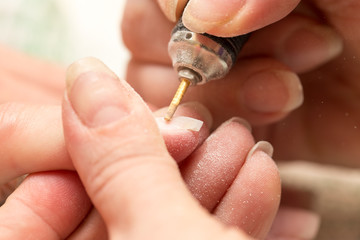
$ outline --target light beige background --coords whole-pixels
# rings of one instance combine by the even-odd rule
[[[129,56],[128,52],[122,44],[120,30],[120,23],[122,14],[126,1],[124,0],[19,0],[0,0],[0,43],[22,51],[33,56],[61,63],[65,66],[80,58],[88,56],[93,56],[99,58],[103,61],[114,71],[122,77],[125,76],[126,66]]]
[[[101,59],[103,61],[114,71],[122,77],[125,77],[126,64],[130,55],[122,43],[120,31],[120,23],[123,11],[126,1],[124,0],[60,0],[61,5],[71,23],[72,36],[74,36],[76,49],[76,53],[73,57],[74,59],[85,56],[94,56]]]

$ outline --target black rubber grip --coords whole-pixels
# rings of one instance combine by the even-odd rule
[[[250,35],[250,33],[234,37],[224,38],[215,36],[205,33],[201,35],[203,35],[211,39],[219,44],[231,55],[232,61],[234,64],[240,51],[243,47],[244,45],[247,41]],[[181,17],[180,19],[174,28],[172,32],[172,34],[173,34],[178,31],[191,31],[185,27],[183,23]]]

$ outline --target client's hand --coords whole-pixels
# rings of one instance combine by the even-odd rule
[[[68,157],[64,144],[58,107],[28,107],[8,104],[8,111],[2,113],[4,124],[0,132],[1,137],[9,139],[6,143],[2,142],[1,182],[26,173],[64,169],[73,170],[72,159],[86,188],[86,193],[75,172],[61,171],[31,174],[0,209],[0,239],[23,239],[30,236],[39,239],[100,239],[110,237],[169,239],[200,238],[249,239],[249,235],[263,239],[270,228],[278,206],[280,195],[279,179],[276,167],[270,157],[271,147],[265,143],[255,144],[246,123],[236,118],[224,123],[208,138],[211,118],[204,108],[196,104],[188,104],[178,109],[181,115],[200,118],[205,123],[199,132],[192,132],[172,123],[159,125],[170,153],[180,165],[180,171],[167,151],[151,113],[136,93],[125,83],[117,79],[105,66],[93,59],[85,59],[72,66],[68,73],[68,92],[64,104],[63,116],[68,149],[72,158]],[[192,194],[205,208],[200,207],[185,187],[184,180]],[[224,227],[221,222],[238,227],[244,231]],[[308,227],[294,235],[303,237]],[[92,209],[88,194],[99,212]],[[207,211],[214,214],[220,221],[215,220]]]

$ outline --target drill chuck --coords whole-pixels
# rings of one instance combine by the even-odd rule
[[[178,73],[180,79],[185,78],[190,80],[192,86],[193,85],[203,84],[211,80],[223,78],[229,71],[236,61],[238,55],[243,46],[246,42],[250,34],[246,34],[235,37],[225,38],[218,37],[207,34],[201,34],[195,33],[186,28],[180,18],[180,20],[172,31],[172,36],[168,46],[168,51],[173,63],[174,68]]]

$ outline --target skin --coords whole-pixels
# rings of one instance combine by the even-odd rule
[[[203,186],[208,172],[215,166],[208,165],[210,155],[220,156],[216,149],[206,150],[208,145],[217,144],[230,133],[235,134],[231,145],[227,144],[221,160],[228,162],[224,169],[227,173],[227,184],[221,185],[215,180],[210,188],[215,193],[201,208],[188,191],[175,163],[168,153],[173,151],[170,147],[166,148],[162,137],[147,106],[127,84],[116,90],[121,99],[121,108],[133,110],[127,115],[111,124],[107,114],[104,120],[91,116],[101,109],[105,103],[100,99],[100,106],[95,103],[93,91],[85,86],[78,88],[83,84],[92,84],[98,73],[102,76],[102,88],[112,91],[119,82],[114,74],[98,61],[93,59],[85,59],[69,68],[68,81],[68,94],[64,101],[63,115],[65,138],[71,158],[57,153],[58,149],[51,146],[45,152],[35,145],[24,144],[21,152],[19,142],[15,139],[17,132],[12,133],[9,144],[16,144],[12,148],[2,145],[2,149],[7,149],[6,157],[2,159],[2,163],[15,166],[14,175],[7,178],[28,172],[48,171],[30,175],[0,209],[0,218],[4,218],[0,227],[3,238],[22,239],[30,233],[34,238],[53,239],[63,238],[82,239],[87,236],[95,236],[116,238],[120,235],[135,238],[147,235],[151,228],[146,222],[160,224],[165,216],[174,217],[173,226],[187,228],[188,232],[183,234],[196,234],[208,238],[211,233],[203,231],[203,227],[214,229],[214,234],[247,239],[245,232],[249,232],[253,236],[263,238],[267,233],[275,216],[279,202],[280,184],[277,168],[272,160],[261,147],[253,148],[255,143],[248,128],[236,119],[226,122],[206,140],[211,119],[206,110],[193,111],[194,105],[179,108],[179,114],[196,117],[204,120],[205,124],[198,134],[192,134],[194,144],[200,147],[182,161],[181,168],[185,182],[190,182],[194,179],[204,179],[197,183]],[[20,106],[14,104],[9,106],[4,119],[19,119],[14,124],[22,136],[16,139],[35,137],[40,147],[42,139],[54,139],[54,130],[59,128],[58,124],[45,125],[48,130],[42,135],[26,132],[26,122],[14,115],[23,114],[27,119],[33,115],[50,116],[56,115],[47,109],[55,107],[45,106],[39,108]],[[254,213],[242,232],[234,229],[228,229],[208,214],[205,209],[232,225],[237,226],[240,219],[252,209],[263,209],[262,214]],[[116,184],[118,189],[125,188],[118,196],[106,197],[107,191],[96,192],[97,182],[105,189],[107,184]],[[74,169],[70,159],[81,159],[89,159],[88,163],[80,161],[74,164],[75,168],[79,173],[86,170],[90,164],[94,164],[90,172],[84,172],[80,177],[86,188],[86,193],[75,172],[50,170]],[[167,129],[164,138],[169,140],[173,138],[189,140],[189,131],[173,131]],[[254,195],[252,201],[247,194],[242,197],[236,196],[236,202],[231,202],[239,188],[251,190]],[[115,204],[107,201],[117,202],[117,198],[123,199],[116,206],[120,212],[131,212],[113,216],[114,210],[106,207]],[[176,233],[171,228],[159,233],[158,239],[165,238]],[[224,205],[240,209],[236,213],[220,206],[215,208],[215,203],[221,203],[224,198]],[[117,157],[105,157],[100,165],[92,160],[108,154],[121,154]],[[130,228],[124,228],[123,223],[128,222],[127,217],[137,219]],[[82,104],[91,100],[98,109],[90,110]],[[202,191],[188,184],[190,191],[194,194],[203,195]],[[27,218],[32,223],[21,226],[13,223]],[[33,158],[37,154],[37,163],[31,166],[24,164]],[[219,170],[211,175],[215,178],[221,178],[224,172]],[[247,209],[240,208],[242,201],[249,201]],[[126,155],[122,157],[123,153],[113,149],[128,149]],[[177,211],[179,205],[183,205],[185,213]],[[87,156],[79,156],[85,147]],[[99,213],[92,208],[89,197],[92,201]],[[42,124],[40,120],[32,120],[33,123]],[[106,173],[96,176],[100,169]],[[128,136],[143,135],[143,137],[133,138]],[[117,159],[119,165],[114,163],[111,159]],[[145,146],[140,152],[138,145]],[[114,170],[121,174],[111,175]],[[256,150],[248,156],[250,149]],[[55,185],[58,191],[51,191]],[[259,168],[259,160],[264,167]],[[267,184],[263,184],[259,179],[263,179]],[[34,131],[40,132],[35,125]],[[47,202],[39,204],[45,198]],[[52,156],[52,163],[47,159]],[[220,160],[213,158],[213,163]],[[197,224],[188,228],[191,223]],[[200,163],[203,167],[197,169]],[[64,205],[59,204],[59,198]],[[133,124],[139,126],[134,129]],[[148,131],[144,136],[144,129]],[[121,168],[115,170],[116,165]],[[253,177],[246,177],[249,173]],[[103,79],[108,78],[109,83]],[[108,231],[103,229],[108,226]],[[238,180],[241,184],[235,184]]]
[[[175,21],[182,15],[184,23],[187,27],[197,32],[206,32],[214,35],[227,37],[231,36],[235,36],[259,29],[281,19],[291,12],[300,1],[298,0],[285,1],[279,0],[265,0],[260,3],[256,1],[230,0],[219,1],[215,0],[158,0],[159,5],[165,14],[170,20]],[[251,14],[246,13],[251,10]]]
[[[172,182],[177,186],[179,186],[179,193],[174,193],[174,196],[179,196],[178,200],[175,199],[174,204],[179,202],[185,203],[189,211],[193,213],[185,216],[185,220],[187,217],[198,220],[198,222],[192,222],[192,221],[180,221],[184,219],[182,215],[180,218],[175,218],[174,226],[177,230],[179,226],[183,226],[184,229],[189,230],[184,232],[184,236],[180,236],[182,238],[186,237],[186,234],[198,234],[209,240],[210,237],[216,237],[221,234],[222,237],[232,239],[233,237],[237,237],[237,239],[247,239],[249,237],[244,235],[244,232],[250,232],[257,237],[264,237],[268,230],[271,221],[271,223],[275,213],[270,214],[266,219],[259,219],[257,226],[265,226],[262,230],[254,230],[254,224],[251,227],[248,226],[245,227],[244,232],[225,229],[224,226],[210,217],[209,215],[200,208],[200,211],[197,204],[194,204],[194,200],[190,197],[187,191],[184,190],[183,183],[181,179],[178,176],[180,175],[177,173],[176,175],[173,171],[170,171],[169,175],[174,174],[173,176],[169,176],[170,179],[173,177],[176,181]],[[104,225],[107,225],[110,230],[109,233],[111,237],[130,236],[135,238],[135,237],[142,237],[139,234],[134,228],[130,228],[126,231],[120,231],[118,230],[120,226],[122,224],[118,225],[120,221],[121,224],[125,220],[126,223],[126,217],[119,219],[119,216],[113,216],[111,211],[105,209],[101,209],[101,206],[99,212],[92,209],[85,204],[87,199],[86,194],[85,197],[80,194],[79,194],[79,197],[76,197],[76,200],[72,200],[71,197],[68,198],[69,201],[79,201],[75,203],[84,204],[85,209],[88,207],[89,215],[85,218],[85,221],[73,232],[73,235],[70,236],[75,240],[77,237],[81,238],[88,235],[90,232],[92,235],[105,237],[107,233],[104,231]],[[287,66],[279,62],[279,60],[283,60],[284,56],[275,56],[274,53],[265,53],[270,56],[270,58],[256,58],[256,59],[250,59],[243,68],[239,67],[237,74],[246,73],[245,76],[249,76],[256,72],[264,72],[270,75],[273,74],[273,71],[275,69],[278,73],[279,70],[282,73],[285,71],[287,73],[285,78],[282,78],[284,76],[283,74],[275,74],[275,78],[276,81],[279,75],[281,76],[280,79],[284,79],[279,82],[285,82],[291,78],[293,82],[299,82],[297,78],[291,73],[299,71],[299,72],[308,71],[309,69],[316,67],[332,58],[334,54],[337,53],[335,50],[332,56],[327,56],[320,60],[316,59],[316,62],[308,65],[305,70],[294,70],[303,66],[298,66],[302,64],[296,65],[298,63],[295,61],[295,63],[289,64],[290,66]],[[288,100],[286,98],[279,99],[280,100],[271,105],[270,112],[269,114],[269,109],[261,109],[262,112],[256,112],[254,113],[248,110],[249,106],[245,105],[246,107],[240,107],[240,112],[244,112],[248,119],[253,123],[261,125],[262,124],[270,123],[283,118],[302,102],[302,91],[295,91],[287,86],[281,86],[281,84],[279,89],[283,89],[283,94],[279,94],[284,96],[288,95],[288,98],[291,98],[289,96],[296,96],[290,101],[291,103],[290,105]],[[44,228],[49,231],[47,233],[50,235],[43,235],[50,237],[44,239],[51,239],[52,236],[60,237],[67,236],[69,237],[68,233],[74,230],[74,226],[77,226],[79,224],[80,220],[75,218],[74,222],[71,222],[71,227],[65,227],[61,229],[55,229],[55,233],[54,233],[54,228],[51,225],[55,224],[51,221],[49,222],[47,218],[52,217],[49,214],[50,211],[47,210],[50,209],[54,211],[51,213],[62,210],[60,205],[56,208],[59,198],[58,196],[63,193],[55,193],[54,198],[50,198],[53,207],[56,207],[53,209],[45,205],[43,211],[35,212],[35,216],[30,214],[33,214],[33,211],[31,209],[27,209],[28,211],[19,211],[19,215],[15,214],[14,219],[23,219],[22,212],[29,213],[29,219],[40,218],[39,225],[36,225],[36,222],[34,222],[35,225],[33,229],[36,229],[36,227],[40,227],[50,223],[50,228]],[[153,74],[153,76],[156,77],[157,73],[163,72],[163,77],[167,76],[166,72],[169,73],[172,69],[163,65],[159,68],[158,64],[168,63],[168,61],[161,58],[161,56],[165,56],[166,51],[162,51],[157,52],[159,57],[155,59],[151,59],[151,57],[156,55],[152,54],[147,56],[149,58],[150,55],[150,61],[148,61],[149,59],[145,59],[146,60],[141,62],[140,59],[136,60],[136,56],[134,55],[134,60],[129,69],[129,74],[132,72],[134,73],[134,70],[137,69],[138,73],[136,74],[140,75],[142,74],[147,76],[146,71],[141,71],[145,69]],[[245,192],[243,191],[244,187],[248,189],[254,189],[249,187],[253,187],[250,181],[259,182],[246,176],[247,173],[250,177],[252,174],[257,173],[255,176],[265,176],[260,170],[262,170],[255,166],[251,167],[251,164],[246,165],[247,161],[244,161],[243,157],[238,164],[238,166],[242,165],[240,169],[245,169],[241,171],[239,170],[239,174],[235,175],[241,179],[241,175],[245,180],[249,180],[249,183],[239,180],[229,181],[229,182],[234,182],[234,186],[228,187],[229,193]],[[225,206],[232,206],[231,199],[234,199],[236,195],[227,197],[226,195],[221,201],[222,204],[219,204],[219,209],[215,211],[212,209],[207,208],[208,211],[213,212],[220,220],[231,225],[235,225],[239,223],[239,219],[244,219],[244,216],[246,216],[246,211],[249,211],[249,209],[244,209],[236,213],[234,217],[230,212],[231,208]],[[17,192],[12,195],[6,205],[0,209],[2,213],[8,213],[3,215],[6,217],[7,214],[13,213],[14,209],[17,209],[18,206],[22,205],[16,201],[20,195],[24,192],[26,194],[30,194],[25,192],[26,189],[31,189],[31,187],[37,186],[33,184],[30,181],[34,177],[37,184],[45,184],[48,183],[46,173],[44,178],[36,178],[36,175],[31,175]],[[68,105],[68,109],[66,110],[69,116],[65,114],[65,121],[66,122],[66,116],[70,117],[74,122],[70,122],[75,124],[85,125],[81,128],[73,129],[71,123],[70,126],[65,134],[70,134],[70,142],[72,137],[78,136],[80,140],[85,141],[86,138],[92,135],[86,135],[87,136],[79,137],[83,132],[78,133],[79,129],[83,129],[85,132],[89,130],[91,133],[94,126],[91,125],[89,126],[87,124],[81,121],[76,123],[76,120],[80,120],[75,116],[79,115],[79,118],[82,119],[83,116],[81,115],[83,112],[81,111],[77,112],[76,109],[72,109],[73,101],[77,101],[69,97],[71,103],[66,103],[66,100],[64,106]],[[34,91],[24,91],[24,92],[35,92],[39,90],[38,93],[32,96],[44,96],[44,99],[46,99],[46,95],[52,95],[47,97],[52,98],[52,96],[56,96],[53,99],[54,102],[58,101],[58,95],[61,95],[61,91],[56,90],[60,86],[60,89],[63,84],[58,85],[50,90],[53,93],[49,94],[49,89],[46,88],[46,91],[42,83],[37,82],[37,79],[46,79],[46,77],[41,78],[39,75],[33,75],[38,76],[34,78],[29,78],[30,81],[28,81],[27,77],[19,77],[19,79],[27,84],[32,83],[29,85],[34,86]],[[72,163],[70,163],[69,159],[80,162],[80,165],[75,167],[81,168],[81,164],[85,164],[78,160],[77,154],[84,154],[81,152],[80,153],[77,152],[78,150],[69,150],[72,151],[72,158],[69,158],[61,149],[65,149],[61,141],[61,138],[59,142],[61,143],[58,145],[54,144],[55,148],[50,148],[48,153],[56,153],[54,155],[49,154],[48,156],[55,156],[55,160],[58,153],[60,152],[64,157],[64,160],[59,160],[65,162],[65,165],[58,164],[62,167],[59,168],[64,169],[72,169]],[[147,233],[149,230],[147,225],[140,222],[144,221],[135,216],[139,216],[140,213],[134,210],[132,213],[131,209],[135,209],[142,206],[136,205],[135,202],[133,206],[130,206],[130,213],[129,216],[134,217],[135,219],[140,219],[139,223],[138,221],[135,221],[136,224],[141,229],[145,231],[140,231],[142,234]],[[219,112],[217,111],[219,108],[214,105],[216,102],[204,102],[209,104],[207,104],[210,110],[213,113],[214,124],[212,128],[215,129],[221,123]],[[60,179],[60,181],[64,181],[70,177],[67,172],[52,172],[49,174],[49,177],[60,176],[54,179]],[[73,181],[73,185],[68,183],[64,185],[69,186],[69,192],[75,192],[82,193],[82,186],[79,186],[79,184],[76,184],[76,176]],[[10,234],[27,234],[29,229],[26,229],[26,225],[23,232],[19,231],[19,228],[16,229],[16,232],[12,230],[11,226],[4,226],[5,229],[9,230],[5,234],[9,234],[12,239],[17,239]],[[93,187],[88,185],[92,185],[87,182],[88,173],[90,176],[92,173],[85,170],[81,170],[79,172],[86,187],[91,189]],[[44,100],[28,97],[19,94],[17,97],[15,93],[14,96],[18,98],[19,101],[25,102],[29,100],[31,102],[40,102]],[[102,205],[101,199],[104,199],[105,202],[110,201],[110,204],[112,200],[109,197],[104,197],[99,194],[99,197],[93,193],[89,194],[92,201],[94,197],[96,199],[99,198],[100,200],[95,200],[94,202],[98,201],[98,205]],[[231,104],[229,105],[229,109],[224,109],[224,115],[222,115],[223,118],[232,116],[234,112],[232,112],[234,109],[232,109],[235,106]],[[261,102],[265,102],[275,96],[267,95],[267,96],[261,96],[260,99],[253,99],[258,101],[257,105],[262,105]],[[173,232],[171,227],[168,232],[162,232],[158,234],[161,235],[160,237],[166,238],[168,239],[171,234],[174,234],[175,230]],[[40,194],[38,196],[42,196],[42,193],[44,196],[49,196],[49,192],[45,192],[46,188],[38,188],[35,189]],[[17,126],[18,122],[16,117],[14,122],[14,117],[12,121],[11,118],[5,118],[10,115],[4,114],[5,120],[9,120],[10,122],[13,121],[11,126]],[[165,152],[166,154],[163,156],[161,154],[158,156],[155,153],[156,159],[158,157],[166,159],[170,159],[166,151],[164,151],[164,144],[160,152]],[[62,76],[58,71],[62,72],[54,66],[54,72],[49,72],[49,76],[54,75],[54,76]],[[33,197],[33,198],[25,198],[29,200],[28,204],[25,205],[30,206],[34,205],[35,202],[39,199]],[[176,212],[172,212],[172,209],[176,206],[175,204],[166,205],[167,209],[171,210],[170,213],[175,213],[170,215],[177,216]],[[15,104],[7,104],[4,109],[11,109],[19,106]],[[95,149],[92,141],[89,141],[89,145],[85,144],[84,148]],[[227,92],[225,90],[228,84],[218,88],[218,86],[213,86],[212,89],[221,89],[222,91]],[[252,155],[257,158],[269,158],[265,155],[261,154],[259,157],[259,153]],[[21,116],[21,111],[9,111],[14,114],[13,116]],[[144,191],[144,199],[147,199],[149,197],[149,201],[152,197],[151,194],[146,195],[147,191]],[[45,113],[41,113],[45,117],[51,110],[48,110],[44,106],[43,109]],[[29,168],[26,170],[21,170],[14,175],[19,174],[20,172],[32,172],[33,170]],[[33,134],[32,136],[35,141],[39,139],[39,134],[30,133]],[[74,209],[71,209],[69,211],[70,214],[65,216],[70,218],[74,216],[71,213],[74,212]],[[265,203],[265,209],[272,209],[274,207],[274,204],[269,204],[268,208]],[[154,135],[151,134],[151,137],[158,138],[159,135],[156,129]],[[279,192],[276,189],[271,189],[270,185],[270,193],[273,194]],[[191,178],[188,179],[185,177],[186,170],[182,170],[184,174],[185,181],[191,182]],[[143,205],[142,208],[146,214],[144,215],[153,216],[150,210],[150,212],[145,211],[146,209],[143,209]],[[4,102],[10,102],[10,98],[13,97],[13,94],[10,95],[8,100],[5,97]],[[99,136],[96,135],[92,138],[89,138],[97,143],[96,140]],[[154,121],[148,119],[148,118],[143,118],[150,121],[145,123],[145,125],[154,123],[150,123]],[[126,194],[123,196],[120,195],[118,197],[133,198],[130,195],[126,196]],[[192,191],[195,196],[197,189],[191,190],[190,184],[187,185],[190,186],[190,191]],[[90,161],[92,156],[84,156],[84,159],[87,159]],[[75,146],[79,145],[84,144],[83,142],[75,142]],[[270,160],[271,164],[264,164],[270,167],[270,169],[274,169],[271,166],[273,164]],[[164,213],[165,215],[159,214],[160,218],[163,216],[166,217],[169,212]],[[192,229],[191,227],[200,226],[196,224],[200,224],[201,225],[198,229]],[[124,183],[119,183],[118,187],[123,187],[126,188],[126,185],[120,185]],[[301,236],[290,236],[294,238],[298,237],[298,238],[307,239]],[[8,157],[9,161],[12,161],[12,159],[16,159],[16,157],[14,158],[12,156]],[[257,207],[264,204],[262,201],[255,203],[259,204]],[[276,174],[269,176],[273,181]],[[337,39],[337,35],[333,33],[332,38]],[[226,137],[229,133],[228,130],[223,133]],[[250,142],[255,141],[252,138],[246,138]],[[56,170],[57,167],[51,167],[48,170]],[[162,35],[161,31],[154,36],[161,36]],[[226,191],[226,188],[220,187],[219,190]],[[264,68],[259,69],[256,66],[258,64]],[[213,229],[215,231],[209,233],[208,229]],[[8,131],[9,128],[3,128],[4,132]],[[154,224],[159,223],[160,225],[161,221],[154,221]],[[153,204],[156,206],[160,205],[159,203],[155,203],[155,200]],[[171,28],[170,24],[167,23],[168,29]],[[149,64],[150,61],[155,62],[155,64]],[[231,99],[226,101],[227,103],[231,103]],[[18,153],[12,152],[14,157]],[[24,237],[23,235],[20,236],[19,239],[23,239]],[[275,171],[270,171],[270,173],[276,173],[276,168]],[[10,72],[11,74],[17,74],[17,72]],[[222,127],[218,128],[221,129],[227,126],[222,125]],[[90,228],[88,226],[96,226],[98,227]],[[201,226],[207,226],[202,230]],[[44,160],[44,163],[48,163],[49,161]],[[47,167],[44,167],[42,169],[43,172]],[[163,40],[158,43],[167,42]],[[47,65],[41,65],[44,67],[49,67]],[[163,101],[161,98],[156,101]],[[140,189],[144,188],[139,184]],[[45,216],[38,213],[45,213]],[[158,150],[158,146],[155,146],[156,150]],[[67,217],[62,220],[67,221]],[[145,116],[148,112],[144,111]],[[187,161],[184,162],[184,166],[188,166],[185,164]],[[261,24],[254,27],[256,28],[261,25]],[[133,84],[136,86],[136,80]],[[265,83],[264,86],[270,86]],[[20,87],[25,84],[19,84]],[[84,116],[87,116],[86,110]],[[19,134],[19,140],[22,136]],[[171,154],[171,148],[168,149]],[[199,196],[204,194],[200,192]],[[26,76],[31,75],[29,72]],[[147,98],[148,96],[144,93],[144,95]],[[234,220],[235,224],[230,221]],[[157,46],[153,46],[155,50]],[[28,59],[30,64],[32,61]],[[105,123],[109,120],[105,119]],[[20,169],[22,165],[18,165]],[[25,185],[29,181],[29,185]],[[117,206],[120,208],[125,206]],[[101,219],[104,218],[105,223]],[[354,7],[357,4],[354,2]],[[216,28],[210,31],[215,31]],[[26,126],[26,121],[23,126]],[[275,183],[274,186],[279,186]],[[114,206],[119,203],[114,203]],[[231,86],[238,86],[236,84]],[[277,90],[273,92],[280,92]],[[141,211],[141,218],[143,216]],[[242,190],[240,191],[238,189],[241,188]],[[150,10],[149,13],[153,13]],[[41,69],[41,68],[35,68],[35,69]],[[143,88],[149,90],[149,88]],[[211,91],[205,91],[211,93]],[[237,113],[236,115],[242,115]],[[198,140],[198,144],[201,140]],[[103,150],[107,148],[105,146]],[[101,184],[101,178],[99,180]],[[161,209],[164,205],[161,205]],[[147,218],[144,218],[145,222]],[[46,221],[40,221],[46,219]],[[189,227],[189,224],[193,224]],[[92,232],[92,229],[96,229]],[[38,115],[39,111],[36,112]],[[244,54],[245,57],[246,50]],[[289,77],[290,72],[291,77]],[[10,76],[5,74],[5,76]],[[47,86],[48,84],[43,84]],[[202,96],[201,94],[196,94]],[[138,112],[143,112],[142,110]],[[200,161],[195,159],[195,161]],[[37,169],[35,171],[40,171]],[[231,189],[236,189],[232,191]],[[200,198],[197,199],[201,201]],[[131,37],[131,34],[128,35]],[[131,67],[134,67],[132,70]],[[174,78],[174,75],[171,76]],[[134,78],[131,78],[132,81]],[[8,85],[11,87],[11,84]],[[242,96],[244,93],[241,93]],[[236,127],[238,124],[235,124]],[[41,131],[42,134],[44,131]],[[295,144],[295,147],[298,146]],[[102,147],[99,147],[100,150]],[[157,154],[159,151],[156,151]],[[241,184],[237,185],[240,182]],[[150,219],[153,221],[153,218]],[[276,21],[273,19],[272,21]],[[9,73],[5,71],[5,73]],[[284,108],[286,111],[284,112]],[[71,114],[73,117],[71,118]],[[40,154],[42,154],[40,150]],[[33,157],[35,153],[33,153]],[[5,162],[5,164],[9,164]],[[212,167],[210,166],[210,170]],[[258,200],[262,200],[259,198]],[[212,204],[205,203],[211,205]],[[40,131],[36,132],[39,133]],[[83,217],[82,215],[79,216]],[[152,8],[149,8],[151,10]],[[216,34],[216,32],[213,33]],[[271,40],[269,42],[272,42]],[[26,88],[22,87],[24,89]],[[163,95],[166,96],[166,94]],[[24,107],[27,108],[27,106]],[[237,110],[235,112],[238,112]],[[61,136],[61,134],[58,135]],[[118,137],[122,135],[117,136]],[[178,135],[176,137],[179,137]],[[21,159],[21,157],[18,158]],[[234,162],[231,163],[234,164]],[[269,173],[269,171],[266,172]],[[160,181],[159,179],[157,181]]]
[[[219,235],[224,238],[249,239],[245,233],[262,239],[268,231],[277,210],[280,191],[279,178],[276,166],[267,153],[269,149],[256,145],[252,137],[247,123],[240,119],[235,118],[223,124],[208,138],[212,120],[207,110],[200,105],[193,103],[180,106],[178,114],[204,120],[204,126],[198,133],[174,130],[168,127],[160,132],[154,124],[154,119],[142,100],[127,86],[129,92],[134,101],[122,103],[135,105],[142,117],[138,116],[112,124],[97,128],[87,126],[77,117],[72,105],[76,106],[75,101],[84,101],[85,97],[74,91],[72,97],[65,98],[63,113],[66,135],[70,138],[67,142],[77,154],[82,154],[72,142],[81,140],[86,145],[92,141],[88,154],[95,149],[113,152],[103,140],[118,143],[110,138],[122,138],[123,132],[110,130],[114,128],[126,131],[141,131],[141,129],[131,127],[137,120],[140,127],[145,124],[153,133],[145,137],[152,137],[151,141],[135,137],[132,147],[138,155],[138,141],[147,141],[145,152],[155,156],[146,154],[146,171],[138,171],[144,163],[139,156],[133,167],[134,174],[124,172],[124,176],[130,184],[132,191],[118,191],[121,198],[140,199],[138,203],[111,203],[122,212],[132,206],[135,210],[127,215],[119,215],[113,218],[100,207],[109,205],[101,202],[95,204],[97,211],[92,205],[98,198],[111,202],[113,198],[105,198],[95,195],[86,186],[86,192],[76,173],[68,170],[75,170],[71,158],[66,152],[61,123],[58,119],[60,108],[56,106],[12,103],[2,104],[6,109],[3,113],[0,135],[9,139],[0,146],[3,153],[2,164],[9,167],[2,168],[2,182],[6,182],[4,173],[13,172],[6,175],[9,179],[25,173],[40,172],[29,175],[0,209],[1,239],[23,239],[28,236],[37,239],[83,239],[94,238],[98,239],[117,238],[117,234],[133,236],[134,232],[149,235],[149,226],[144,224],[149,216],[155,225],[153,214],[145,209],[141,199],[159,206],[156,215],[173,218],[173,227],[187,229],[181,233],[202,236],[207,239]],[[88,76],[91,71],[98,73],[100,64],[103,77],[107,75],[111,82],[116,77],[98,61],[91,59],[77,63],[72,67],[83,69],[78,74]],[[175,139],[192,142],[198,148],[182,159],[175,154],[183,146],[169,143],[166,151],[164,143],[174,142]],[[136,217],[139,221],[126,231],[118,232],[124,220],[122,216]],[[145,181],[129,180],[133,177],[154,181],[150,192],[141,190]],[[179,236],[177,231],[170,229],[159,232],[159,239],[174,235]],[[158,166],[159,157],[164,161],[166,174],[156,174]],[[185,205],[181,218],[174,217],[180,213],[169,212],[165,209],[177,209],[179,205]],[[284,237],[291,229],[274,228],[278,238]],[[306,213],[307,220],[300,222],[313,224],[316,217]],[[173,196],[166,190],[163,197],[152,193],[164,190],[173,189]],[[175,161],[179,162],[183,181],[174,165]],[[207,181],[209,171],[213,180],[225,177],[225,181]],[[90,135],[74,137],[74,134],[84,134],[83,129],[88,129]],[[202,204],[201,208],[186,189],[185,184],[195,198]],[[229,229],[222,223],[237,227],[243,231]],[[89,168],[96,172],[101,165],[96,164]],[[84,182],[88,181],[86,176],[94,174],[89,172],[82,176]],[[99,182],[104,178],[111,182],[106,175],[99,175]],[[232,141],[226,143],[228,134],[233,135]],[[293,236],[303,239],[304,233],[298,233]],[[95,162],[86,163],[81,160],[86,168]],[[126,187],[121,180],[117,188]],[[263,209],[261,214],[251,209]],[[140,182],[139,189],[132,182]],[[86,78],[82,80],[91,82],[93,78]],[[174,180],[161,180],[167,176]],[[245,209],[242,205],[244,201],[248,202]],[[162,224],[163,218],[159,218],[157,223]],[[69,78],[79,78],[71,73]],[[224,146],[223,150],[212,146]],[[209,213],[218,217],[216,221]],[[29,83],[36,78],[28,78]],[[115,144],[117,150],[122,147]],[[96,157],[92,155],[82,159]],[[296,214],[289,218],[298,218]],[[29,122],[34,127],[28,128]],[[75,164],[75,169],[82,168]],[[98,180],[93,179],[90,185]],[[110,170],[113,164],[108,164]],[[27,223],[21,226],[19,222]],[[209,228],[215,230],[210,233]],[[33,102],[29,97],[28,102]],[[169,153],[176,158],[171,158]]]
[[[359,68],[360,50],[358,42],[360,38],[358,28],[360,4],[355,0],[342,1],[304,0],[290,13],[299,1],[291,1],[276,13],[281,20],[254,33],[240,55],[238,62],[226,78],[193,88],[188,91],[184,101],[199,101],[207,107],[214,117],[214,128],[231,116],[240,116],[248,120],[254,127],[255,139],[265,139],[273,144],[276,150],[275,158],[280,160],[303,159],[316,162],[358,167],[360,152],[357,145],[360,135],[358,123],[360,118],[358,109],[359,101]],[[172,69],[167,53],[167,44],[173,24],[164,15],[173,21],[183,13],[185,23],[191,30],[222,36],[230,36],[257,29],[264,25],[250,19],[263,13],[261,7],[252,14],[246,14],[245,8],[253,5],[252,1],[247,1],[235,17],[230,10],[229,15],[223,14],[223,1],[210,1],[211,8],[199,0],[185,1],[189,4],[184,8],[185,4],[180,1],[174,18],[172,5],[165,5],[173,1],[159,0],[160,9],[154,1],[146,0],[128,1],[122,26],[123,38],[132,54],[127,79],[146,101],[158,106],[165,106],[169,104],[178,84],[176,73]],[[204,15],[214,15],[215,21],[208,23],[188,17],[189,13],[200,18]],[[240,1],[225,1],[227,9],[235,9],[244,3]],[[278,19],[264,16],[265,22],[269,23]],[[219,9],[219,14],[210,9]],[[267,5],[271,1],[260,1]],[[150,48],[148,39],[152,35]],[[151,87],[158,85],[162,88]],[[129,26],[142,26],[137,28]],[[209,7],[208,11],[202,10]]]

